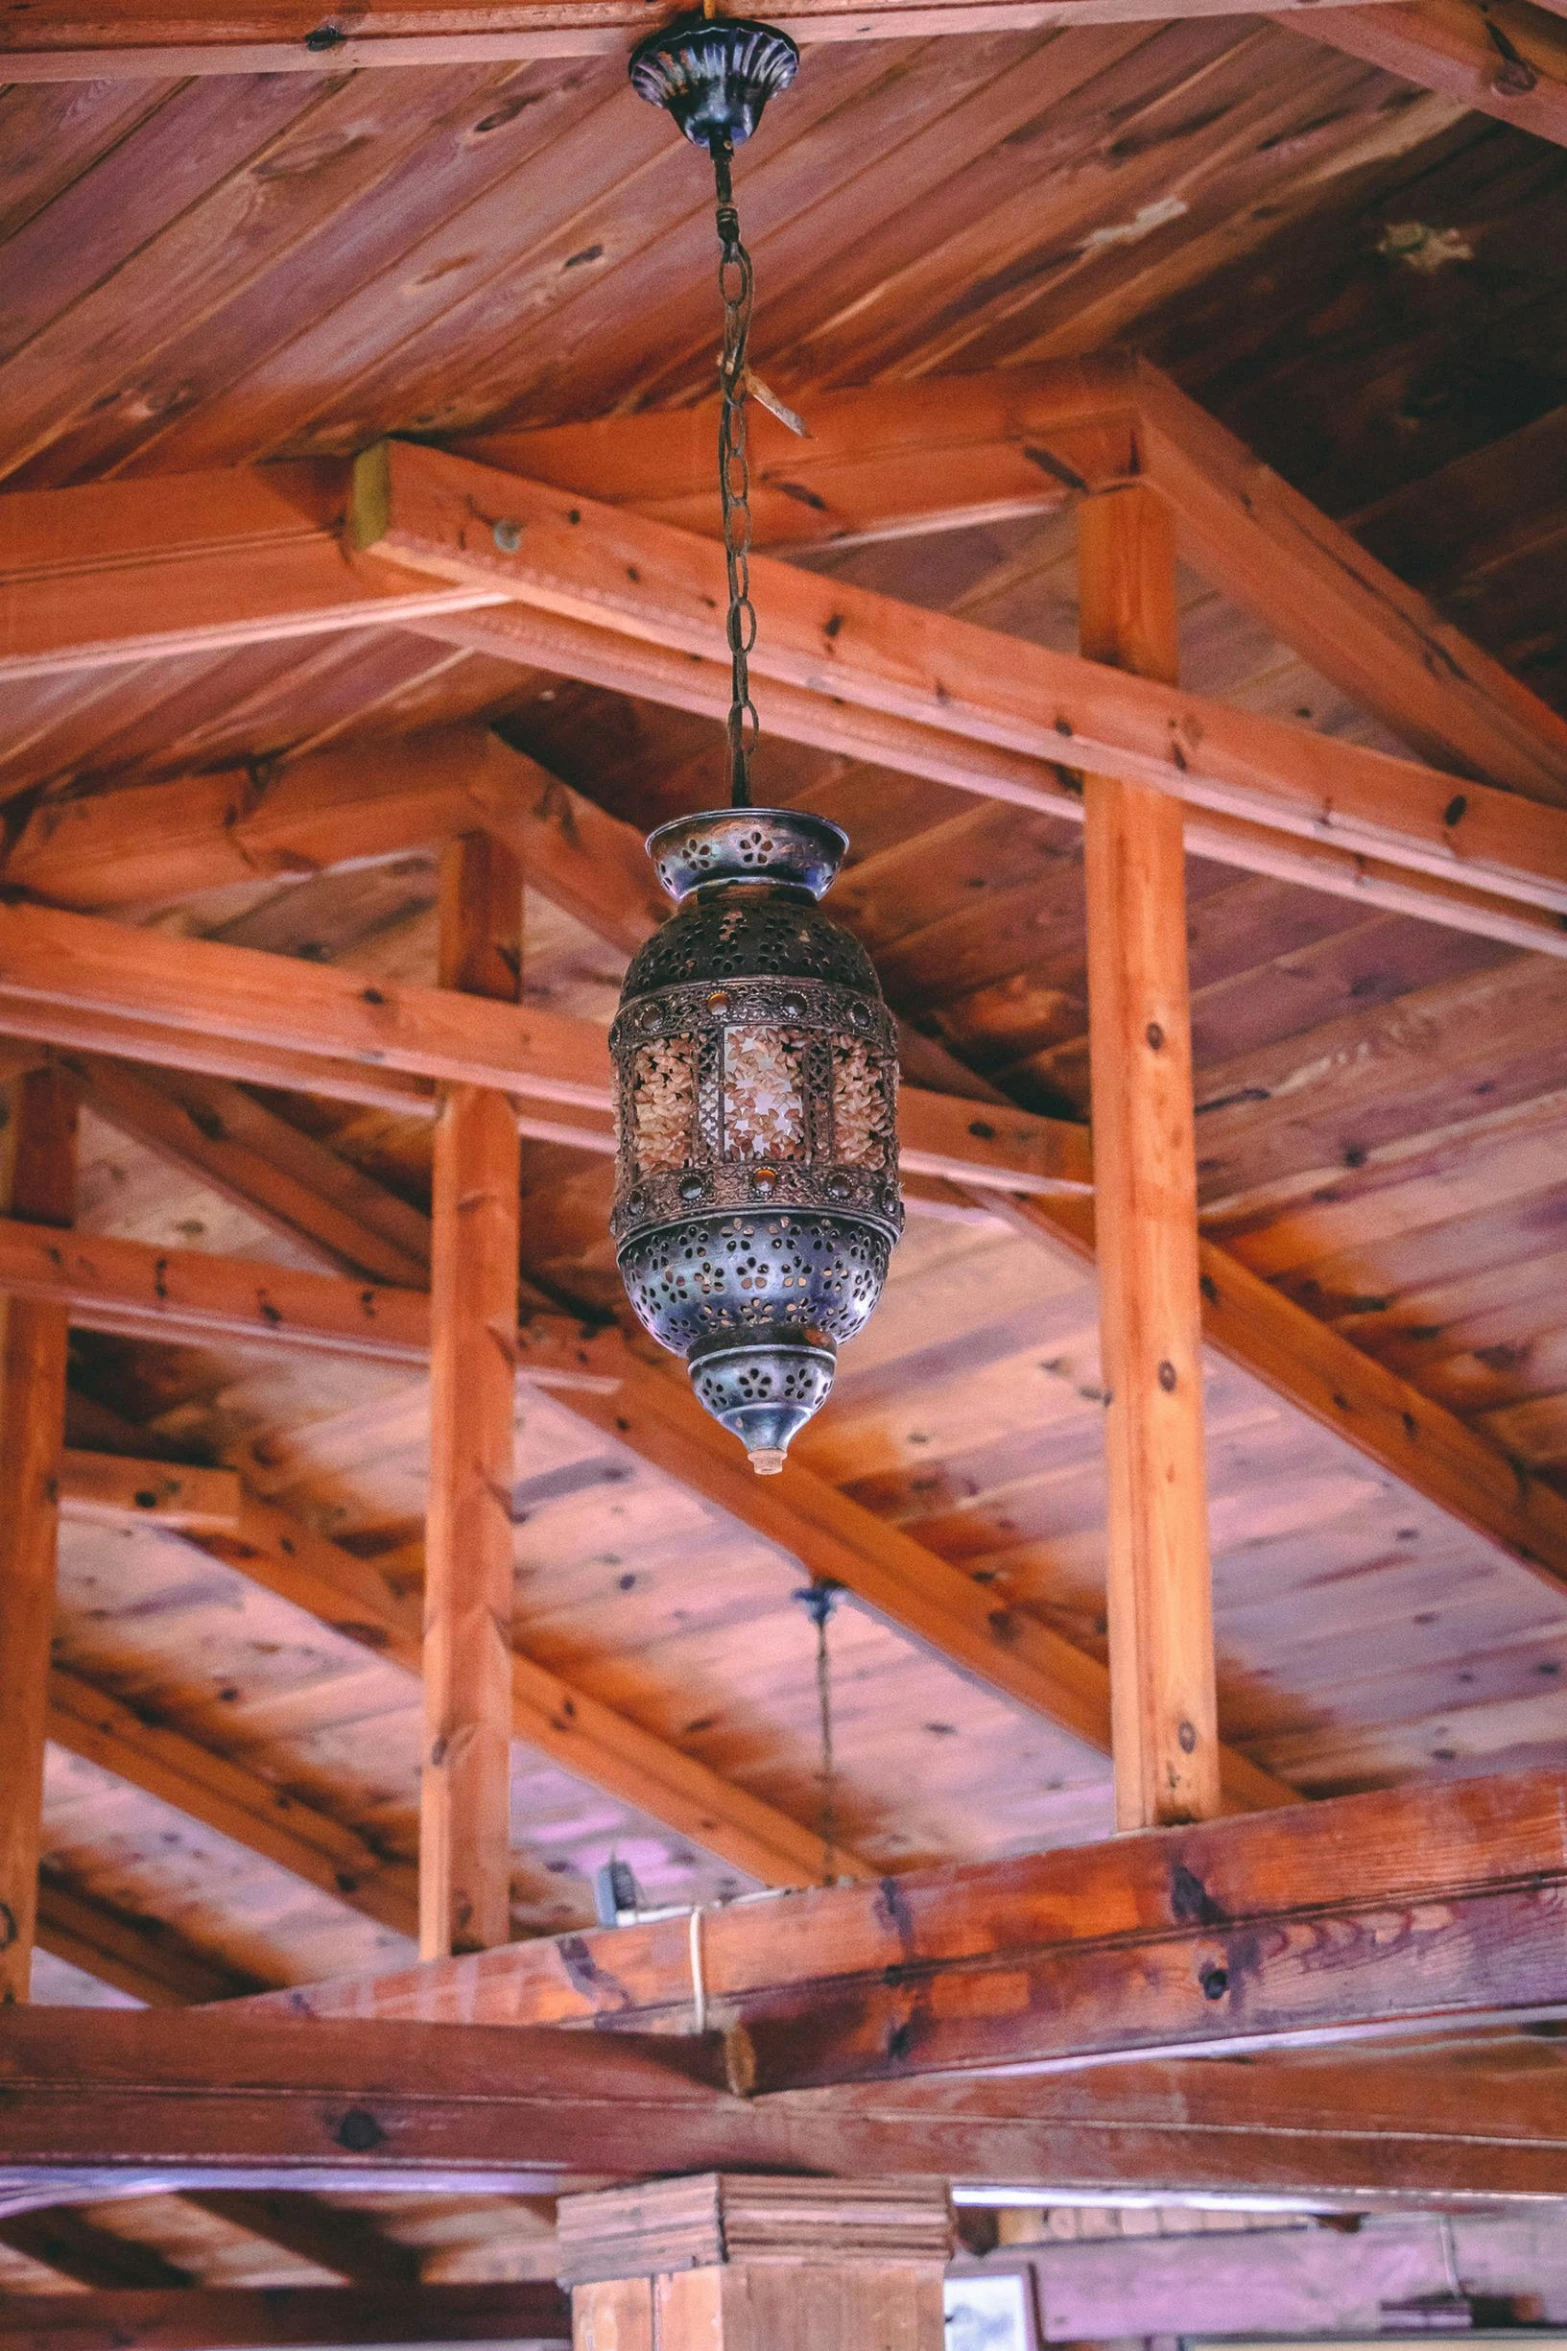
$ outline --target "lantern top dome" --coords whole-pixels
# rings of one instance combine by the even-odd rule
[[[801,810],[742,807],[703,811],[665,823],[649,836],[646,844],[661,886],[678,905],[694,893],[719,885],[764,884],[774,891],[791,888],[819,901],[832,884],[849,844],[847,834],[828,820]]]

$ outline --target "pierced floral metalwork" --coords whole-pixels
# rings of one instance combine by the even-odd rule
[[[903,1218],[897,1171],[895,1034],[868,955],[818,908],[848,843],[836,826],[800,812],[744,809],[705,812],[662,827],[648,842],[661,881],[680,909],[633,959],[610,1042],[617,1073],[618,1151],[614,1238],[631,1303],[653,1336],[688,1361],[698,1398],[745,1444],[758,1471],[781,1469],[788,1443],[828,1396],[839,1342],[859,1331],[877,1302]]]

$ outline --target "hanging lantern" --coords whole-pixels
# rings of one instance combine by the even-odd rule
[[[749,763],[757,729],[746,664],[757,626],[749,595],[749,517],[745,414],[752,275],[731,196],[731,150],[753,130],[769,94],[791,82],[798,55],[785,35],[755,24],[698,18],[651,35],[632,56],[633,84],[714,157],[724,330],[720,375],[719,484],[728,572],[732,699],[728,729],[731,805],[663,825],[647,843],[660,880],[679,911],[633,958],[609,1041],[617,1075],[618,1180],[612,1228],[630,1301],[651,1334],[687,1361],[698,1398],[742,1442],[759,1474],[781,1470],[789,1441],[824,1402],[833,1381],[837,1343],[861,1329],[877,1302],[903,1218],[897,1175],[895,1034],[870,961],[861,946],[818,909],[849,844],[839,827],[804,812],[750,807]]]

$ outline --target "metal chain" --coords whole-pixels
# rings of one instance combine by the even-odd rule
[[[748,353],[753,293],[752,263],[741,238],[732,189],[732,147],[726,138],[715,137],[711,145],[717,195],[716,218],[720,252],[718,278],[724,325],[720,375],[719,478],[729,603],[727,629],[732,671],[732,701],[727,723],[731,805],[750,806],[750,760],[760,723],[749,689],[748,658],[756,640],[757,622],[750,595],[749,557],[751,538],[750,485],[746,413]]]
[[[822,1885],[829,1886],[836,1882],[836,1777],[828,1627],[840,1595],[840,1587],[824,1580],[794,1593],[815,1625],[817,1637],[816,1672],[820,1741],[820,1831],[823,1847]]]

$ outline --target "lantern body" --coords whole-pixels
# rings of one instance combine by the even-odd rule
[[[617,1078],[618,1162],[613,1230],[628,1297],[650,1333],[687,1361],[699,1400],[745,1444],[758,1471],[780,1469],[788,1442],[828,1395],[839,1341],[859,1331],[876,1304],[903,1220],[897,1177],[895,1036],[871,963],[861,946],[817,908],[848,844],[838,827],[800,812],[742,809],[701,813],[660,828],[648,841],[660,879],[680,910],[634,957],[610,1040]]]

